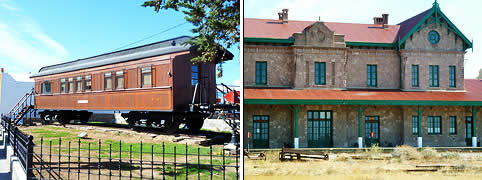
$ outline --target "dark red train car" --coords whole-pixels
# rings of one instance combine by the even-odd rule
[[[225,61],[234,58],[231,53],[224,50],[224,59],[219,59],[211,63],[193,64],[190,60],[194,57],[196,52],[192,46],[183,43],[192,38],[187,36],[182,36],[176,38],[132,48],[68,62],[44,67],[36,74],[31,77],[35,80],[35,109],[43,110],[40,114],[41,118],[49,120],[57,120],[62,123],[67,123],[73,119],[79,119],[83,124],[87,122],[93,110],[103,110],[122,111],[130,126],[139,124],[141,119],[146,119],[146,125],[156,124],[168,127],[174,128],[184,121],[190,129],[196,130],[202,127],[203,120],[207,113],[202,113],[203,105],[216,104],[216,63],[221,60]]]

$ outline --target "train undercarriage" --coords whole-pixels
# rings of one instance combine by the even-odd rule
[[[179,129],[180,124],[184,124],[190,131],[195,132],[199,131],[202,127],[205,119],[210,117],[213,118],[220,117],[221,114],[223,118],[228,117],[231,119],[239,119],[239,115],[232,115],[239,112],[239,104],[214,104],[210,105],[206,104],[201,105],[199,104],[192,104],[184,111],[165,112],[151,111],[130,111],[125,113],[121,113],[121,115],[126,121],[130,128],[133,129],[138,126],[155,127],[161,128],[168,132],[174,132]],[[39,112],[40,118],[45,122],[50,122],[57,121],[61,124],[68,124],[72,121],[78,120],[82,124],[87,124],[93,113],[88,111],[68,110],[44,110]]]

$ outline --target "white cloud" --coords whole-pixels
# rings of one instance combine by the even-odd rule
[[[35,73],[39,69],[44,66],[62,62],[67,57],[69,53],[60,43],[56,41],[43,31],[40,25],[33,19],[23,14],[20,8],[15,7],[10,1],[4,0],[0,0],[0,10],[5,10],[15,13],[4,13],[0,14],[0,58],[1,66],[6,67],[13,76],[23,81],[28,80],[29,72]]]
[[[31,75],[32,74],[18,73],[10,73],[8,74],[12,76],[12,79],[13,77],[16,81],[23,82],[33,82],[33,80],[29,78]]]

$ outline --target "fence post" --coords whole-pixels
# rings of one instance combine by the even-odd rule
[[[17,127],[14,126],[13,130],[14,132],[13,136],[14,140],[13,138],[14,143],[13,141],[14,146],[13,147],[14,151],[14,155],[17,156],[18,156],[17,151]]]
[[[33,173],[33,136],[31,135],[28,136],[27,149],[26,169],[27,173],[27,179],[34,176]]]

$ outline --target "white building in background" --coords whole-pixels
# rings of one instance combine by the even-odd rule
[[[34,81],[30,82],[20,81],[17,80],[9,74],[4,72],[4,68],[1,68],[0,75],[0,113],[5,114],[14,106],[21,97],[31,89],[34,87]]]

